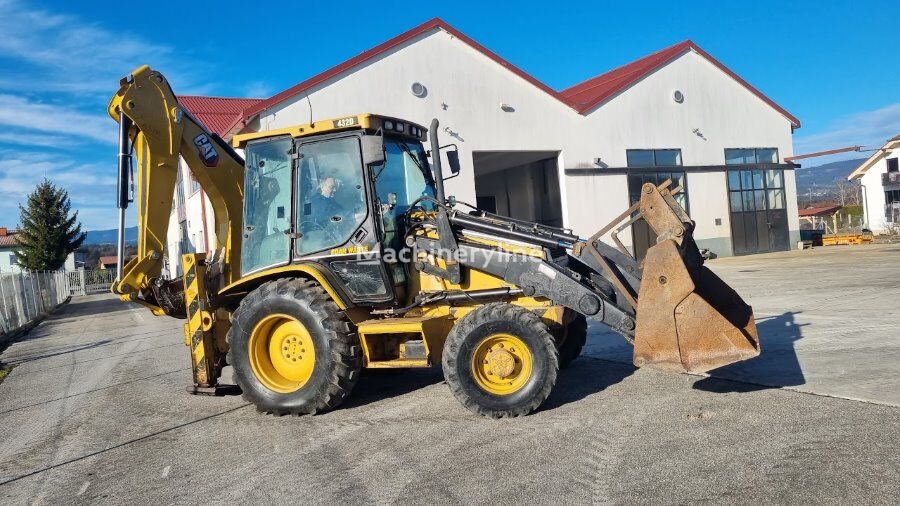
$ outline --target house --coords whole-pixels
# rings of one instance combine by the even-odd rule
[[[820,233],[828,233],[833,234],[837,233],[838,226],[837,221],[837,215],[843,207],[839,205],[828,205],[830,206],[810,207],[798,210],[798,213],[801,224],[801,236],[805,236],[804,231],[809,230],[820,231]]]
[[[111,269],[116,269],[118,264],[117,256],[113,255],[109,256],[100,256],[97,268],[102,270]]]
[[[447,193],[500,214],[569,228],[585,238],[637,201],[641,184],[670,179],[685,189],[679,199],[696,222],[695,238],[699,246],[721,256],[790,249],[800,238],[793,164],[784,160],[793,154],[792,134],[801,121],[690,40],[678,43],[560,91],[552,89],[440,19],[433,19],[277,94],[241,109],[223,131],[217,115],[213,130],[226,139],[239,132],[264,131],[364,112],[396,116],[427,125],[435,117],[441,121],[442,144],[456,144],[464,170],[447,183]],[[208,251],[210,226],[195,238],[190,224],[205,221],[201,213],[185,211],[186,230],[171,231],[169,243]],[[630,233],[619,234],[624,244],[640,258],[654,240],[652,232],[640,221]],[[204,122],[201,97],[188,97],[181,104]]]
[[[0,273],[21,272],[16,259],[15,252],[19,247],[17,239],[17,231],[9,229],[5,227],[0,227]]]
[[[877,234],[896,233],[900,228],[900,165],[898,161],[900,157],[900,134],[889,140],[884,146],[876,151],[848,176],[848,180],[859,180],[863,191],[865,221],[869,229]]]

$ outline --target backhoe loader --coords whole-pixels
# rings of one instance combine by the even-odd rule
[[[259,411],[278,415],[317,413],[335,408],[351,393],[363,368],[407,368],[441,366],[451,393],[468,409],[493,418],[525,415],[535,410],[548,398],[560,371],[579,355],[586,338],[588,318],[603,323],[633,343],[636,366],[653,365],[677,371],[705,371],[759,355],[759,343],[751,307],[706,267],[692,236],[694,224],[673,197],[681,190],[668,183],[643,185],[640,201],[588,239],[571,231],[505,217],[479,210],[445,195],[442,150],[451,174],[460,172],[457,153],[439,144],[437,118],[427,128],[399,118],[373,114],[359,114],[270,131],[234,135],[230,146],[183,109],[163,75],[144,65],[123,79],[107,110],[120,127],[118,202],[121,238],[126,206],[136,199],[138,227],[137,256],[120,267],[112,289],[122,300],[144,305],[154,313],[184,319],[184,341],[190,349],[194,394],[222,394],[229,386],[218,383],[224,367],[230,364],[235,384]],[[183,277],[166,280],[161,269],[180,156],[211,201],[215,217],[215,247],[208,252],[182,254]],[[617,235],[642,218],[659,237],[642,262],[636,261]]]

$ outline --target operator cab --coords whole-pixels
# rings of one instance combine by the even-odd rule
[[[241,271],[242,276],[293,263],[316,262],[335,274],[348,297],[356,303],[393,303],[403,296],[398,290],[407,283],[408,270],[399,253],[403,245],[404,214],[421,197],[435,198],[435,184],[423,145],[428,136],[424,127],[394,118],[364,114],[271,131],[234,136],[232,144],[245,150],[244,212]],[[421,204],[427,208],[433,205],[427,201]]]

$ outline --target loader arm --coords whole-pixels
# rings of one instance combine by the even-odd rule
[[[527,296],[543,297],[606,325],[633,343],[635,366],[652,365],[665,369],[703,372],[760,355],[760,347],[752,309],[736,292],[707,268],[693,237],[694,223],[674,198],[681,188],[670,188],[671,180],[658,185],[644,184],[640,201],[586,240],[567,230],[503,217],[477,210],[468,214],[452,209],[436,216],[438,235],[442,240],[445,233],[440,230],[440,221],[445,220],[462,233],[473,231],[493,237],[501,244],[504,240],[521,241],[546,248],[542,259],[461,241],[457,244],[462,264],[469,268],[490,273],[517,287]],[[657,243],[649,248],[645,258],[640,263],[619,240],[618,235],[638,220],[643,220],[657,233]],[[416,239],[416,247],[434,257],[447,247],[440,241],[421,234]],[[448,272],[419,261],[425,271],[452,280]],[[610,246],[601,239],[608,235],[617,246]]]
[[[243,184],[244,167],[242,158],[214,134],[205,129],[191,114],[182,108],[164,76],[145,65],[120,81],[120,87],[109,103],[108,114],[120,124],[120,194],[128,171],[121,167],[130,160],[132,151],[136,159],[136,193],[138,236],[136,257],[123,266],[112,290],[124,300],[138,302],[150,308],[158,315],[167,312],[160,300],[160,291],[164,284],[161,278],[169,221],[177,176],[179,157],[185,160],[193,175],[209,198],[215,217],[215,251],[206,254],[212,271],[218,273],[218,286],[222,287],[237,280],[239,276],[242,224]]]

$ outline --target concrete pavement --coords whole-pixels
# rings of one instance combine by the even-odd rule
[[[298,418],[262,416],[239,397],[212,398],[188,396],[183,389],[190,381],[188,358],[176,319],[158,318],[106,296],[80,297],[1,355],[3,361],[17,365],[0,387],[0,503],[222,503],[229,501],[388,503],[405,502],[468,503],[522,502],[613,503],[774,502],[895,504],[900,498],[900,409],[896,408],[898,332],[881,295],[896,298],[896,252],[882,246],[717,260],[710,264],[767,319],[760,322],[764,353],[758,364],[715,372],[741,381],[638,370],[620,361],[623,348],[599,333],[591,335],[588,353],[563,373],[545,408],[529,417],[499,421],[480,418],[460,407],[443,383],[440,369],[413,371],[394,376],[366,373],[345,406],[325,415]],[[763,388],[760,384],[783,384],[788,388]],[[868,274],[873,263],[884,270]],[[846,308],[843,320],[835,308]]]
[[[799,391],[900,406],[900,244],[839,246],[809,250],[717,259],[706,264],[731,284],[754,309],[763,352],[758,358],[725,367],[712,372],[712,376],[768,386],[783,387]],[[599,358],[629,362],[632,350],[624,340],[596,325],[588,353]]]

